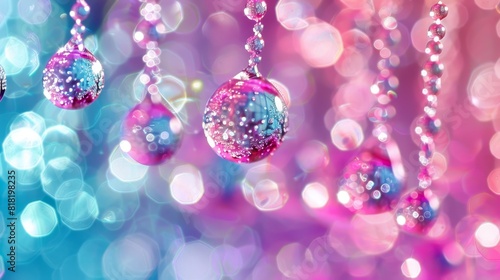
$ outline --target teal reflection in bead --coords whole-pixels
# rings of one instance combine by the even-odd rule
[[[22,212],[20,219],[22,225],[24,229],[30,236],[35,237],[43,237],[49,235],[54,229],[58,223],[56,212],[53,207],[44,202],[39,200],[28,204]]]
[[[83,176],[81,167],[66,157],[60,157],[49,161],[40,176],[43,190],[54,199],[68,199],[77,195],[83,186]]]

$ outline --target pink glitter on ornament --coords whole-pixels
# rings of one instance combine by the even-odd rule
[[[254,162],[262,159],[270,155],[279,147],[288,128],[288,110],[280,93],[269,81],[261,77],[256,77],[247,79],[234,78],[223,84],[213,95],[207,103],[204,115],[203,128],[209,144],[216,153],[223,158],[235,162]]]
[[[148,94],[144,101],[132,108],[126,116],[122,126],[122,140],[120,144],[121,149],[132,157],[136,161],[145,165],[157,165],[162,163],[171,158],[180,145],[182,136],[182,124],[176,116],[161,103],[154,103]]]

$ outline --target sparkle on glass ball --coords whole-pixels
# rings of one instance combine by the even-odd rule
[[[352,211],[364,214],[376,214],[392,210],[396,205],[400,196],[402,188],[402,184],[393,171],[392,164],[388,156],[374,150],[368,150],[363,152],[352,161],[348,165],[340,182],[340,186],[337,195],[338,201]]]
[[[176,116],[161,103],[154,103],[148,96],[144,101],[132,108],[127,115],[122,125],[122,140],[120,144],[121,149],[138,162],[145,165],[155,165],[160,164],[171,158],[180,145],[182,134],[182,124]]]
[[[4,70],[1,65],[0,68],[0,101],[1,101],[5,93],[6,89],[6,75]]]
[[[265,1],[266,0],[248,0],[247,3],[246,7],[244,10],[244,14],[251,20],[255,21],[259,21],[263,18],[267,11],[267,5]]]
[[[95,101],[101,92],[104,86],[104,72],[101,64],[94,56],[94,55],[85,48],[81,49],[76,45],[68,43],[65,47],[61,48],[49,61],[43,72],[43,79],[44,95],[55,105],[60,108],[67,109],[78,109],[83,108]]]
[[[260,160],[271,154],[279,147],[288,128],[288,110],[281,95],[275,87],[267,80],[261,77],[242,80],[234,78],[223,84],[213,95],[207,103],[204,115],[203,128],[209,144],[218,155],[225,159],[235,162],[252,162]]]
[[[404,230],[411,233],[424,234],[428,232],[436,220],[439,203],[437,199],[429,189],[425,190],[415,190],[404,196],[399,203],[396,213],[396,223]]]

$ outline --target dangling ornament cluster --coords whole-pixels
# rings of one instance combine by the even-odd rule
[[[146,165],[157,165],[163,163],[170,158],[178,149],[180,145],[182,136],[182,125],[180,121],[164,104],[165,102],[159,93],[158,85],[161,81],[160,68],[159,69],[161,49],[158,42],[165,28],[161,19],[161,6],[154,0],[139,0],[144,3],[140,7],[141,20],[136,27],[133,38],[139,47],[146,49],[146,53],[143,57],[145,67],[139,78],[145,89],[145,95],[144,100],[129,111],[124,120],[121,129],[121,140],[120,145],[121,149],[133,158],[136,162]]]
[[[250,54],[249,64],[244,70],[218,88],[208,101],[204,112],[203,127],[208,143],[219,156],[227,160],[239,163],[245,163],[254,162],[265,158],[273,153],[281,144],[288,129],[288,109],[281,94],[267,79],[263,78],[258,69],[258,65],[261,60],[261,53],[264,46],[264,41],[261,34],[263,27],[261,21],[267,10],[267,3],[263,0],[248,0],[244,13],[251,20],[256,22],[253,29],[254,33],[247,41],[245,48]]]
[[[6,75],[4,70],[2,66],[0,64],[0,101],[2,100],[6,90],[7,86]]]
[[[421,74],[424,81],[424,87],[421,93],[425,96],[427,103],[424,108],[424,114],[417,121],[417,125],[414,132],[419,136],[421,150],[419,153],[420,169],[418,177],[418,186],[408,194],[403,197],[396,212],[396,221],[403,230],[413,233],[423,234],[427,233],[432,226],[436,219],[439,206],[439,201],[430,188],[432,181],[432,163],[435,147],[434,139],[439,130],[441,123],[437,116],[437,95],[439,94],[441,86],[441,77],[443,73],[444,66],[440,61],[439,56],[442,52],[443,48],[441,41],[445,35],[445,27],[441,24],[441,20],[447,16],[449,8],[440,1],[431,7],[430,16],[434,21],[430,26],[428,30],[429,41],[424,51],[430,56],[424,65]]]
[[[71,31],[72,36],[70,40],[51,57],[43,72],[43,85],[45,97],[58,107],[65,109],[78,109],[86,107],[96,100],[104,87],[104,72],[101,64],[89,50],[85,48],[82,37],[86,27],[81,22],[88,17],[90,10],[89,5],[83,0],[76,0],[70,12],[70,16],[74,19],[75,23]]]
[[[367,115],[368,119],[373,125],[372,134],[363,145],[360,152],[352,161],[348,163],[340,180],[337,195],[338,201],[351,211],[363,214],[375,214],[390,211],[396,207],[403,189],[404,170],[402,166],[400,152],[397,144],[390,135],[390,127],[387,122],[394,114],[395,110],[390,103],[393,99],[397,97],[396,90],[398,86],[398,81],[392,70],[399,65],[399,58],[395,50],[401,37],[401,33],[397,28],[397,23],[392,15],[394,8],[389,6],[384,11],[378,13],[382,18],[378,19],[380,23],[395,22],[395,24],[378,24],[373,37],[377,38],[372,45],[379,54],[377,65],[379,72],[374,83],[370,88],[371,93],[375,96],[377,102],[369,111]]]

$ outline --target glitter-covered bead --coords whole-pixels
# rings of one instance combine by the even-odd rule
[[[122,125],[121,131],[122,135],[120,145],[121,149],[132,157],[136,161],[145,165],[157,165],[162,163],[171,158],[180,145],[182,136],[182,124],[178,118],[160,102],[153,102],[148,94],[144,101],[132,108],[127,115]]]
[[[437,20],[437,19],[441,20],[445,18],[448,14],[448,7],[445,5],[440,1],[439,2],[433,5],[430,10],[430,15],[432,19]]]
[[[401,200],[396,211],[396,223],[404,230],[411,233],[424,234],[428,232],[434,223],[436,219],[439,206],[439,201],[430,189],[424,190],[417,189],[405,195]]]
[[[104,75],[103,68],[101,64],[90,51],[85,48],[81,49],[70,41],[67,45],[59,50],[48,62],[43,72],[43,84],[45,97],[58,107],[65,109],[78,109],[86,107],[96,100],[104,87]]]
[[[376,214],[392,210],[397,205],[402,189],[401,176],[396,176],[394,172],[391,160],[386,150],[378,147],[363,151],[353,160],[348,164],[339,183],[340,185],[337,194],[338,201],[350,210],[354,212],[365,214]],[[378,144],[382,146],[385,144]]]
[[[205,135],[209,144],[216,153],[223,158],[235,162],[252,162],[260,160],[270,155],[279,147],[288,128],[288,109],[280,93],[269,81],[261,77],[256,77],[248,79],[242,79],[234,78],[223,84],[213,95],[207,103],[204,115],[203,124]]]

